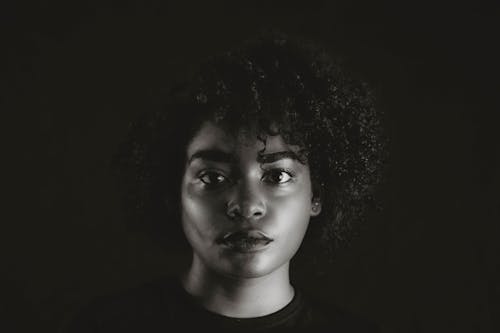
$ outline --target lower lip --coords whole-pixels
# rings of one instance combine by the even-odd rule
[[[259,240],[255,241],[255,240],[250,241],[242,240],[238,240],[240,241],[231,242],[227,242],[223,243],[223,246],[233,251],[241,253],[249,253],[261,251],[266,249],[272,241],[270,240]]]

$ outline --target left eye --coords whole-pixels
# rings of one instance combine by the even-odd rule
[[[281,184],[287,183],[288,182],[292,180],[293,176],[290,172],[283,170],[274,170],[267,172],[267,174],[262,178],[267,182]]]
[[[199,179],[205,184],[209,186],[216,186],[228,181],[228,179],[223,175],[219,173],[213,172],[206,172],[201,175],[200,175]]]

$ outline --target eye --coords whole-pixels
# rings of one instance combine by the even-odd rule
[[[280,184],[284,184],[289,182],[293,180],[295,175],[290,170],[278,169],[275,169],[267,171],[263,178],[263,180],[269,183]]]
[[[208,171],[201,173],[199,177],[200,181],[207,185],[212,187],[217,186],[229,181],[227,177],[226,178],[223,174],[213,171]]]

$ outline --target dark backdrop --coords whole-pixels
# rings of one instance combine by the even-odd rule
[[[304,273],[299,278],[310,283],[309,290],[380,323],[384,332],[500,332],[499,209],[499,164],[497,124],[498,101],[498,13],[491,2],[471,1],[465,3],[428,1],[306,1],[298,4],[287,1],[113,1],[2,1],[0,6],[1,34],[1,107],[5,149],[2,155],[7,202],[0,235],[2,259],[2,324],[12,332],[55,331],[68,314],[96,295],[148,281],[169,272],[176,262],[144,235],[125,227],[108,174],[109,159],[119,141],[123,139],[130,121],[140,112],[161,102],[161,95],[167,85],[198,61],[229,48],[264,27],[273,27],[315,39],[345,57],[347,64],[378,88],[380,105],[386,110],[392,145],[390,178],[383,192],[384,212],[376,213],[348,250],[341,251],[328,274],[314,280]]]

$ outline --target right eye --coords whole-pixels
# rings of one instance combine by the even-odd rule
[[[224,184],[224,183],[229,181],[227,177],[226,177],[222,174],[218,172],[212,171],[208,171],[201,173],[199,177],[198,177],[205,185],[213,187]]]

